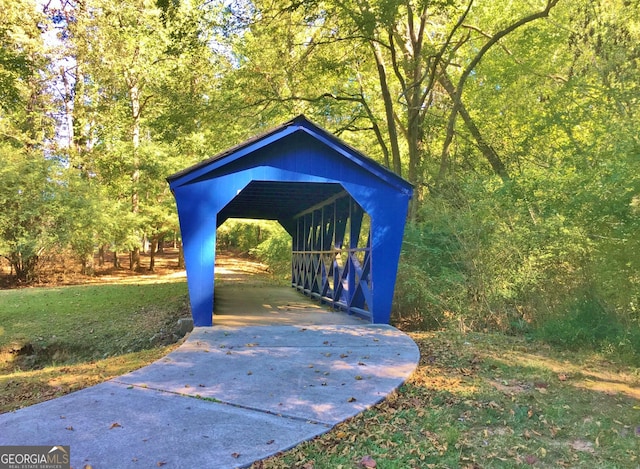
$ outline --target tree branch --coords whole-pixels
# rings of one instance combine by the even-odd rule
[[[547,17],[550,11],[561,0],[548,0],[545,9],[526,16],[508,26],[491,37],[484,45],[461,74],[458,83],[450,94],[453,101],[453,107],[450,114],[447,126],[447,132],[443,146],[441,156],[441,162],[437,180],[441,180],[444,176],[448,163],[449,148],[453,138],[456,118],[462,106],[461,98],[464,85],[468,77],[489,50],[501,39],[521,27],[535,20]],[[506,170],[500,168],[500,165],[494,166],[492,163],[492,167],[501,178],[505,181]],[[444,87],[449,85],[445,80],[440,80]],[[443,72],[441,78],[445,77]]]
[[[461,76],[456,87],[458,93],[460,93],[466,80],[473,70],[480,62],[484,56],[499,40],[521,27],[535,20],[547,17],[549,15],[550,11],[561,0],[547,0],[547,4],[544,10],[529,15],[510,25],[497,33],[490,38],[475,56],[461,75]]]

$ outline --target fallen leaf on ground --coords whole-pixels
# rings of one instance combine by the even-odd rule
[[[367,455],[362,458],[359,463],[362,467],[369,468],[376,468],[377,464],[376,462],[371,456]]]
[[[570,443],[571,448],[577,451],[583,452],[594,453],[595,451],[593,447],[593,443],[583,440],[578,439],[574,441]]]

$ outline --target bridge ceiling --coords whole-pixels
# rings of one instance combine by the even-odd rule
[[[265,181],[252,181],[228,204],[220,211],[219,216],[220,221],[230,218],[248,218],[281,220],[290,218],[299,213],[319,204],[344,190],[340,184],[332,183],[308,183]]]

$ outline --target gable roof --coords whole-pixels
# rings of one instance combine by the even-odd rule
[[[293,119],[273,129],[249,139],[216,155],[167,177],[167,180],[172,188],[186,184],[211,171],[221,167],[259,150],[270,144],[281,140],[298,132],[304,132],[328,146],[339,154],[391,185],[401,192],[411,195],[413,189],[412,185],[388,169],[349,145],[334,135],[309,120],[302,114]]]

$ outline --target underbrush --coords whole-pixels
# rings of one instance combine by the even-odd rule
[[[489,183],[446,189],[440,194],[424,201],[415,220],[407,224],[398,273],[392,319],[394,323],[406,330],[423,330],[490,331],[519,336],[530,336],[569,350],[584,349],[604,354],[616,360],[631,364],[640,364],[640,280],[638,267],[640,260],[636,238],[592,236],[587,233],[598,231],[578,217],[570,217],[561,212],[569,207],[553,207],[554,211],[544,212],[522,196],[530,181],[520,181],[513,187],[493,186]]]
[[[535,329],[534,334],[537,338],[551,344],[571,350],[587,349],[596,351],[621,362],[640,366],[640,328],[637,323],[624,324],[623,320],[590,294],[586,293],[572,301],[560,309],[558,313],[541,321],[540,326]]]

